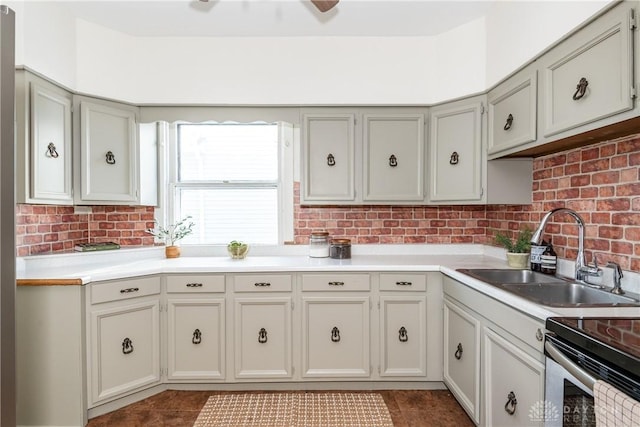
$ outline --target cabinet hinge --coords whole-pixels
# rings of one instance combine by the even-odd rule
[[[485,109],[484,104],[481,103],[480,112],[482,114],[486,113],[485,112]]]
[[[480,197],[483,197],[484,195],[484,188],[482,187],[480,191]]]
[[[629,25],[629,29],[631,30],[635,30],[637,27],[635,15],[634,10],[631,10],[630,20]]]
[[[378,366],[378,370],[377,368],[378,372],[378,375],[382,374],[381,373],[381,369],[379,364]]]
[[[291,369],[292,376],[296,375],[295,374],[295,367],[292,366]]]
[[[295,304],[292,300],[291,305],[291,309],[293,312]]]
[[[377,308],[380,309],[381,308],[380,301],[378,301],[377,304]]]
[[[636,88],[632,86],[630,89],[630,95],[631,99],[635,99],[637,95],[637,93]]]

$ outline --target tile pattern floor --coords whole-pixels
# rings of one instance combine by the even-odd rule
[[[169,390],[118,410],[92,419],[88,422],[88,427],[131,427],[162,426],[192,426],[205,403],[210,395],[218,393],[234,393],[232,392],[206,391],[181,391]],[[378,392],[383,396],[392,418],[395,427],[444,427],[448,426],[463,427],[474,425],[452,395],[448,390],[383,390]]]

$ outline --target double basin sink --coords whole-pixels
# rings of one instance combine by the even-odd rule
[[[640,306],[640,300],[628,295],[620,295],[612,293],[607,289],[601,289],[573,280],[527,270],[495,269],[459,269],[458,271],[483,282],[497,287],[533,302],[550,307],[613,307]]]

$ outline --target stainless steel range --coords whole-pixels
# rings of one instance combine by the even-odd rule
[[[546,367],[545,399],[546,405],[545,426],[595,426],[595,417],[593,393],[593,384],[599,379],[606,381],[635,399],[640,401],[640,318],[566,318],[559,317],[546,319],[546,327],[545,352],[547,356]]]

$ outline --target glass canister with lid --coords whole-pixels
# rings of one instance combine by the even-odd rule
[[[329,233],[326,231],[313,231],[310,236],[309,243],[309,256],[315,258],[322,258],[329,257],[329,251],[330,247],[329,240]]]
[[[333,239],[330,246],[330,257],[334,259],[351,259],[351,239]]]

